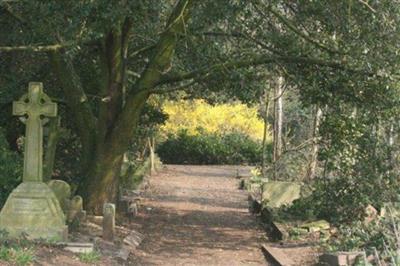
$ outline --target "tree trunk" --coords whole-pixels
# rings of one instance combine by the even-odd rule
[[[155,171],[155,140],[154,136],[152,136],[148,138],[149,150],[150,156],[150,175],[153,175]]]
[[[273,153],[274,175],[274,179],[276,179],[277,170],[276,168],[276,164],[280,157],[282,153],[282,134],[283,112],[283,77],[278,77],[274,83],[274,120],[273,143]]]
[[[88,101],[79,76],[74,68],[72,59],[62,49],[55,51],[50,54],[51,61],[62,86],[67,104],[74,118],[75,125],[82,144],[82,181],[78,189],[78,193],[83,196],[86,210],[91,213],[101,214],[104,202],[116,202],[118,194],[118,185],[123,155],[127,150],[137,128],[141,112],[153,89],[158,86],[161,79],[169,70],[177,42],[184,31],[192,0],[179,0],[169,18],[165,29],[160,36],[159,40],[153,49],[153,54],[138,80],[130,88],[127,93],[126,65],[132,21],[128,17],[117,21],[110,31],[105,36],[104,40],[98,42],[100,73],[97,80],[99,89],[97,93],[101,99],[96,113]]]
[[[103,203],[109,202],[116,203],[118,199],[119,179],[123,158],[123,154],[110,153],[109,150],[97,153],[89,169],[87,180],[88,180],[86,188],[81,188],[79,192],[85,199],[85,208],[91,212],[97,214],[102,214]]]
[[[265,108],[263,116],[264,127],[263,130],[262,149],[262,153],[261,172],[263,177],[266,177],[266,142],[268,130],[268,121],[270,102],[270,98],[269,100],[270,95],[269,91],[265,91],[264,94],[264,102]]]
[[[85,208],[90,212],[101,214],[102,208],[105,202],[117,203],[120,173],[123,160],[123,156],[129,146],[129,144],[134,137],[133,133],[137,127],[141,112],[149,96],[148,94],[138,94],[132,109],[132,115],[129,122],[131,127],[127,128],[127,132],[122,132],[124,137],[122,137],[115,142],[110,139],[106,139],[106,141],[101,143],[97,142],[95,153],[84,182],[80,185],[78,192],[85,198]]]
[[[61,118],[58,117],[50,119],[49,126],[49,131],[48,135],[46,148],[44,157],[43,174],[43,181],[46,182],[50,180],[52,176],[54,168],[55,158],[57,145],[60,138],[61,131],[60,128],[60,119]]]
[[[319,147],[319,145],[317,141],[319,129],[320,122],[322,115],[322,111],[317,105],[316,107],[313,125],[312,141],[312,145],[310,157],[310,162],[308,168],[307,174],[307,178],[308,180],[312,180],[315,176],[317,163],[317,158]]]

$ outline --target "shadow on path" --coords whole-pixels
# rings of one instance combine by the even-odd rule
[[[139,230],[147,236],[135,254],[133,265],[266,265],[260,246],[261,238],[264,234],[255,218],[247,213],[247,196],[245,192],[238,190],[238,180],[234,178],[237,166],[172,166],[166,166],[163,171],[150,179],[150,189],[146,194],[139,216],[133,221],[142,228]],[[242,168],[241,172],[248,172],[250,168]]]

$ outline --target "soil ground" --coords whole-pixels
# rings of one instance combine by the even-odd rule
[[[139,231],[147,236],[131,258],[131,264],[137,265],[268,265],[260,248],[265,234],[256,218],[248,213],[247,193],[238,189],[239,180],[235,178],[238,168],[241,174],[249,174],[250,167],[222,166],[189,166],[167,165],[161,172],[150,179],[150,186],[145,195],[140,214],[135,220]]]

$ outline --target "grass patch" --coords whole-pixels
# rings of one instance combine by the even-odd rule
[[[2,246],[1,248],[0,246],[0,261],[8,262],[11,263],[15,264],[19,266],[23,266],[32,264],[35,259],[35,252],[33,248],[10,247],[8,247]]]
[[[99,262],[101,258],[101,254],[97,251],[92,251],[94,252],[86,253],[81,253],[79,256],[79,260],[84,263],[93,264]]]

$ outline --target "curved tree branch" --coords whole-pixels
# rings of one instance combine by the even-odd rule
[[[190,79],[197,78],[201,78],[214,72],[220,72],[225,70],[229,70],[233,69],[266,64],[278,62],[294,64],[304,64],[324,66],[339,69],[355,72],[355,70],[350,69],[340,61],[326,61],[318,58],[302,57],[274,56],[268,55],[257,55],[252,58],[239,60],[234,60],[222,63],[217,64],[207,67],[201,68],[197,70],[190,72],[170,75],[166,75],[161,79],[157,85],[161,85],[170,84]]]
[[[124,151],[133,135],[134,125],[138,122],[141,111],[147,99],[150,95],[152,89],[156,86],[163,75],[170,70],[172,58],[179,39],[179,35],[185,31],[185,24],[189,17],[189,13],[193,0],[178,0],[171,14],[165,29],[153,50],[153,55],[149,63],[129,94],[126,100],[126,104],[118,117],[114,127],[108,139],[110,150],[116,153]]]
[[[271,13],[282,23],[286,26],[293,32],[308,42],[323,50],[324,50],[330,53],[340,53],[339,51],[333,48],[327,46],[319,42],[308,35],[304,33],[300,30],[289,20],[284,16],[281,14],[270,5],[268,6],[264,3],[262,1],[256,0],[254,4],[259,13],[265,14],[258,8],[257,9],[257,5],[262,5],[267,11]]]

